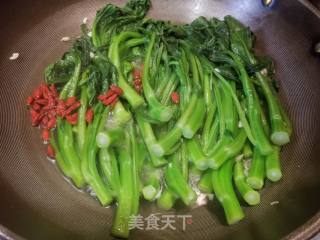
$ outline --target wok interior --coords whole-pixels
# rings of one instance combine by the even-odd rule
[[[0,115],[0,190],[0,224],[14,232],[28,239],[108,239],[109,235],[114,209],[102,207],[85,193],[77,191],[63,178],[54,164],[46,160],[44,147],[41,142],[38,130],[31,127],[29,116],[24,104],[25,99],[42,80],[44,67],[58,58],[70,47],[71,42],[64,43],[59,40],[66,35],[74,39],[80,34],[80,25],[84,17],[88,17],[91,24],[97,10],[107,2],[101,0],[85,1],[78,0],[60,1],[49,0],[43,1],[23,1],[11,0],[0,7],[0,28],[2,32],[0,40],[0,80],[1,91],[0,106],[2,111]],[[286,107],[294,125],[294,135],[290,144],[284,147],[281,155],[284,177],[279,183],[273,184],[268,183],[262,194],[262,203],[255,207],[247,207],[243,204],[247,218],[238,224],[230,227],[225,224],[222,210],[216,201],[195,209],[178,208],[173,214],[191,214],[193,223],[187,226],[186,231],[176,230],[148,231],[132,231],[131,239],[278,239],[287,235],[308,220],[319,211],[320,182],[318,157],[320,153],[320,113],[319,109],[320,91],[320,63],[318,58],[312,54],[312,45],[316,39],[320,39],[320,21],[299,3],[291,0],[282,0],[271,9],[266,9],[261,6],[260,1],[252,0],[234,1],[202,0],[195,1],[171,0],[162,1],[152,0],[153,6],[150,13],[152,17],[180,22],[189,22],[201,15],[208,17],[215,16],[221,18],[225,15],[231,14],[252,28],[257,37],[256,49],[260,52],[269,55],[276,61],[276,78],[279,82],[281,100]],[[152,204],[143,203],[140,214],[146,216],[159,210]],[[13,51],[21,54],[15,62],[7,60]],[[274,201],[279,201],[278,205],[269,205]],[[124,1],[113,1],[117,4],[124,4]]]

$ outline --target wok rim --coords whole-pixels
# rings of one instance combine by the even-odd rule
[[[284,237],[283,236],[283,240],[297,240],[301,239],[310,240],[318,234],[320,233],[320,211],[318,211],[314,216],[302,225],[295,229],[295,230]],[[4,240],[21,240],[25,239],[7,228],[1,224],[0,225],[0,239],[4,238]]]

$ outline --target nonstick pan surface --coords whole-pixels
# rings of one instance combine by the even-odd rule
[[[263,8],[258,0],[201,0],[153,0],[150,16],[177,22],[189,22],[201,15],[208,17],[216,16],[220,18],[228,14],[233,15],[251,28],[256,34],[258,51],[269,55],[276,61],[276,77],[280,86],[280,97],[294,124],[294,135],[290,144],[284,147],[281,154],[284,177],[278,184],[268,184],[262,192],[262,203],[255,207],[245,207],[246,216],[245,220],[229,228],[224,221],[223,213],[216,200],[207,205],[191,210],[180,208],[174,214],[191,214],[193,222],[184,230],[132,231],[131,239],[211,239],[270,240],[286,237],[290,239],[306,239],[314,235],[319,229],[320,191],[320,58],[313,54],[312,47],[316,40],[320,41],[320,20],[295,0],[281,0],[270,9]],[[46,66],[57,59],[70,47],[71,42],[60,42],[61,37],[68,36],[73,40],[80,34],[80,25],[86,16],[91,24],[97,10],[110,1],[96,0],[41,0],[5,1],[1,2],[0,13],[0,225],[0,240],[3,233],[16,238],[13,233],[27,239],[108,239],[113,216],[114,208],[104,208],[86,194],[76,190],[65,180],[52,162],[46,160],[45,151],[37,129],[32,128],[24,100],[43,79],[43,71]],[[145,216],[158,211],[153,204],[142,204],[141,214]],[[10,62],[9,57],[14,52],[21,54],[17,60]],[[112,1],[121,6],[125,1]],[[270,205],[275,201],[279,201],[277,205]]]

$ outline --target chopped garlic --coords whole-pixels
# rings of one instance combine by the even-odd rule
[[[207,204],[208,199],[207,198],[206,194],[200,193],[198,196],[196,201],[197,205],[198,206],[202,206],[206,204]]]
[[[88,19],[89,18],[85,17],[83,19],[83,24],[87,24]]]
[[[245,159],[243,160],[244,174],[246,176],[248,176],[250,167],[251,167],[251,163],[252,159],[250,157],[249,159]]]
[[[238,128],[243,128],[243,125],[241,121],[239,121],[238,124]]]
[[[241,161],[243,159],[244,155],[242,154],[238,155],[235,159],[237,161]]]
[[[9,60],[15,60],[19,57],[19,53],[12,53],[12,54],[9,58]]]
[[[260,73],[265,76],[268,74],[268,70],[265,68],[261,70]]]
[[[64,37],[62,37],[60,41],[65,42],[66,42],[70,41],[70,37],[66,36]]]
[[[279,201],[274,201],[270,203],[271,206],[279,204]]]
[[[92,36],[92,32],[90,30],[90,33],[89,31],[87,35],[90,37]]]
[[[214,194],[210,193],[212,194],[206,194],[207,197],[211,202],[214,198]]]
[[[94,58],[95,56],[96,55],[92,52],[88,53],[90,54],[90,58]]]

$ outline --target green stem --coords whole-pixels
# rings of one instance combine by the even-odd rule
[[[222,146],[217,147],[209,157],[208,163],[210,168],[217,169],[225,162],[229,159],[236,156],[242,149],[245,142],[247,138],[247,136],[244,130],[240,130],[240,131],[237,135],[233,141],[226,141],[226,143],[221,145]]]
[[[179,81],[177,79],[175,73],[174,76],[176,78],[171,79],[167,85],[165,89],[161,98],[161,103],[165,105],[168,105],[171,98],[171,93],[175,91],[179,83]]]
[[[70,168],[67,163],[63,157],[61,152],[60,151],[57,143],[56,142],[54,135],[51,132],[50,143],[54,149],[55,153],[55,158],[58,165],[61,170],[65,176],[70,177],[71,179],[72,175],[70,169]]]
[[[103,176],[107,179],[107,183],[109,184],[113,194],[112,193],[113,196],[118,198],[119,197],[120,183],[120,179],[118,165],[116,157],[113,149],[103,148],[99,150],[99,162],[102,172]]]
[[[139,126],[140,132],[141,135],[147,148],[152,162],[155,167],[159,167],[165,165],[167,162],[164,158],[160,157],[154,153],[154,145],[156,145],[156,139],[154,135],[153,130],[151,126],[140,114],[136,114],[136,120]]]
[[[132,118],[131,112],[125,109],[125,108],[121,102],[122,101],[118,101],[115,106],[112,112],[113,114],[111,118],[109,119],[108,120],[106,124],[105,124],[108,130],[109,129],[123,126],[125,123],[129,122]]]
[[[171,155],[177,151],[181,148],[182,142],[180,141],[181,142],[178,141],[172,148],[165,153],[165,155]]]
[[[118,84],[120,88],[122,88],[123,92],[123,96],[129,103],[133,108],[136,108],[140,106],[144,103],[144,99],[127,83],[123,74],[122,69],[120,58],[120,49],[119,45],[124,41],[131,38],[140,38],[141,36],[139,33],[135,32],[128,32],[124,31],[119,34],[119,35],[114,37],[110,46],[109,51],[109,57],[111,61],[115,66],[118,72]]]
[[[135,38],[129,39],[129,40],[125,42],[125,44],[121,46],[119,52],[120,50],[120,54],[127,51],[129,49],[133,47],[137,47],[136,46],[144,44],[146,41],[147,40],[143,37],[139,38]]]
[[[96,142],[98,147],[101,148],[108,148],[111,144],[115,143],[120,140],[123,139],[124,135],[124,133],[123,128],[118,127],[116,128],[107,129],[109,130],[105,131],[105,130],[98,133],[96,137]]]
[[[220,203],[221,203],[225,213],[226,219],[229,225],[236,223],[244,218],[244,214],[239,202],[234,191],[232,184],[232,179],[233,167],[234,161],[230,160],[224,164],[219,170],[212,170],[212,183],[213,189]]]
[[[131,143],[132,155],[132,207],[131,214],[133,215],[137,215],[139,211],[140,190],[140,186],[139,169],[139,148],[137,142],[137,136],[135,127],[133,122],[131,122],[130,124],[129,122],[129,127]]]
[[[168,211],[169,210],[173,207],[174,204],[177,199],[177,198],[169,189],[165,189],[157,200],[157,205],[160,209]]]
[[[73,140],[73,135],[71,126],[67,123],[63,121],[59,118],[57,122],[57,127],[58,143],[61,157],[69,168],[69,176],[72,180],[75,185],[79,188],[83,187],[85,183],[83,176],[80,169],[80,161],[78,156],[75,150]]]
[[[167,166],[165,170],[165,178],[167,186],[167,187],[181,198],[183,202],[187,205],[193,204],[196,200],[196,194],[188,184],[181,173],[179,167],[175,164],[171,162],[167,165]]]
[[[203,86],[204,82],[203,84],[204,80],[204,72],[201,61],[200,60],[197,56],[195,56],[195,60],[198,72],[199,78],[200,86]]]
[[[214,103],[213,107],[210,107],[207,111],[206,119],[203,127],[201,136],[202,140],[202,143],[203,149],[207,149],[209,142],[209,140],[210,132],[213,126],[213,122],[215,121],[216,106]]]
[[[189,154],[189,157],[195,166],[200,170],[204,170],[208,168],[208,164],[207,159],[203,153],[201,148],[200,145],[197,140],[193,138],[194,139],[191,139],[186,142],[186,146]]]
[[[146,173],[144,174],[148,175],[144,180],[144,186],[142,190],[142,193],[145,199],[149,201],[154,201],[156,198],[160,190],[160,178],[158,172],[157,174],[157,170],[154,169],[154,172],[150,173]]]
[[[205,154],[206,155],[210,155],[211,149],[213,149],[217,142],[219,133],[219,119],[216,115],[212,126],[209,132],[209,134],[207,144],[203,145],[203,151]]]
[[[210,130],[212,127],[214,121],[214,117],[217,109],[217,106],[215,101],[213,101],[212,94],[212,74],[205,73],[204,76],[203,82],[203,86],[204,98],[207,109],[206,110],[206,118],[202,131],[202,136],[201,134],[202,140],[202,144],[204,149],[208,147],[209,140]]]
[[[236,161],[234,168],[234,181],[237,188],[243,199],[250,205],[256,205],[260,203],[260,193],[252,189],[250,185],[246,182],[245,178],[244,171],[241,161]]]
[[[200,89],[201,87],[200,77],[197,65],[197,63],[196,58],[198,58],[189,51],[186,51],[189,53],[187,54],[190,62],[192,75],[193,80],[193,84]]]
[[[236,115],[235,116],[234,105],[233,100],[231,94],[229,90],[226,86],[225,84],[221,84],[221,87],[223,95],[223,102],[222,100],[224,114],[225,118],[225,122],[226,130],[227,130],[231,133],[233,133],[236,129],[238,124],[237,119],[238,119]]]
[[[242,83],[243,89],[246,96],[248,111],[249,120],[251,128],[254,129],[253,136],[256,142],[255,144],[263,155],[268,155],[272,150],[270,142],[264,130],[261,118],[261,107],[259,101],[256,97],[256,92],[254,87],[251,82],[247,73],[239,57],[230,51],[229,54],[233,59],[238,67],[240,74],[240,79]]]
[[[220,79],[222,84],[224,85],[226,89],[228,89],[232,97],[238,113],[239,118],[245,130],[248,137],[248,138],[253,145],[255,145],[255,141],[256,142],[253,135],[249,124],[245,115],[245,111],[243,110],[240,102],[236,94],[236,93],[232,87],[220,74],[215,71],[215,75]]]
[[[205,73],[203,77],[203,89],[205,102],[207,107],[207,111],[215,106],[214,101],[213,103],[212,92],[212,74],[210,73]]]
[[[182,129],[182,133],[185,138],[191,139],[195,134],[201,126],[203,124],[203,120],[205,116],[206,112],[204,99],[205,98],[201,97],[197,100],[197,103],[194,110],[192,115],[190,117],[187,122]]]
[[[211,193],[213,192],[212,179],[212,170],[207,170],[201,177],[199,182],[198,185],[199,190],[204,193]]]
[[[151,148],[153,153],[157,156],[161,157],[162,156],[172,148],[181,138],[182,134],[182,130],[185,126],[190,118],[195,107],[197,102],[197,94],[193,94],[189,104],[185,111],[182,113],[175,126],[169,131],[165,137],[161,138],[158,142],[154,142]]]
[[[271,137],[271,141],[275,144],[279,145],[283,145],[289,142],[290,140],[290,131],[288,131],[287,126],[288,125],[286,120],[281,112],[285,112],[280,108],[282,108],[278,101],[277,97],[273,92],[271,89],[272,88],[269,83],[271,81],[267,76],[263,76],[263,75],[257,71],[256,76],[259,81],[260,85],[262,88],[268,104],[269,116],[270,121],[272,129]]]
[[[165,122],[169,121],[172,116],[172,112],[171,108],[165,106],[160,103],[156,97],[156,96],[150,84],[150,75],[149,71],[152,51],[155,43],[156,34],[154,33],[153,33],[150,40],[145,57],[143,71],[142,77],[143,91],[149,106],[148,115],[152,118],[159,121],[164,122]]]
[[[280,163],[280,147],[275,146],[274,145],[273,150],[267,157],[266,155],[266,174],[268,179],[274,182],[275,182],[279,181],[282,177],[282,175]]]
[[[166,90],[168,87],[166,86],[170,85],[168,84],[174,81],[172,80],[176,77],[175,74],[171,74],[170,76],[164,76],[163,80],[162,78],[155,93],[157,98],[160,99],[161,99],[161,97],[165,94],[163,94]]]
[[[253,152],[250,144],[247,140],[243,148],[243,149],[242,153],[243,151],[244,158],[249,158],[251,157],[253,153]]]
[[[132,165],[132,160],[128,149],[123,148],[118,150],[119,157],[120,173],[120,177],[121,185],[119,198],[118,205],[113,223],[111,231],[113,235],[123,238],[128,238],[129,234],[129,219],[131,215],[132,211],[133,186]]]
[[[216,78],[213,78],[213,85],[214,95],[217,106],[219,117],[219,133],[221,138],[224,134],[225,130],[225,119],[223,107],[221,95],[220,90],[218,84],[218,82]]]
[[[81,105],[78,111],[78,116],[77,135],[77,140],[80,153],[81,152],[83,151],[84,141],[85,143],[86,129],[86,114],[88,101],[87,94],[87,89],[84,85],[81,89],[81,93],[80,100]]]
[[[69,97],[73,97],[75,94],[77,89],[78,83],[80,77],[81,67],[81,62],[78,56],[77,55],[76,65],[74,71],[69,81],[65,85],[61,91],[60,94],[59,98],[64,100]]]
[[[96,136],[99,131],[101,131],[107,118],[109,113],[109,107],[104,108],[100,103],[96,108],[94,121],[88,128],[88,132],[84,148],[84,153],[82,154],[83,158],[81,164],[81,169],[84,177],[87,183],[91,186],[98,198],[102,205],[108,205],[112,200],[112,194],[110,190],[105,185],[98,171],[96,162],[96,158],[98,150],[98,147],[96,143]]]
[[[263,186],[266,173],[265,168],[265,157],[259,152],[258,148],[254,148],[253,156],[247,179],[247,182],[252,188],[260,190]]]
[[[186,181],[188,180],[189,167],[189,163],[187,155],[188,154],[187,147],[186,143],[184,142],[183,142],[180,149],[181,159],[180,166],[181,164],[181,171],[183,176]]]

